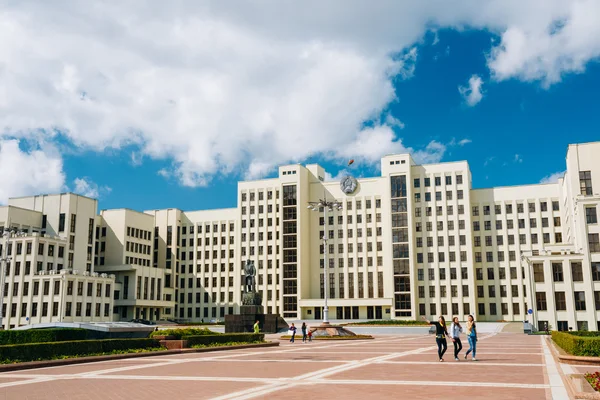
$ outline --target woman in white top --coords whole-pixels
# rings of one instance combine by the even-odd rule
[[[459,360],[458,355],[462,348],[462,344],[460,338],[460,334],[463,330],[461,325],[460,325],[458,317],[454,317],[449,331],[451,339],[452,339],[454,347],[454,357],[457,362]]]

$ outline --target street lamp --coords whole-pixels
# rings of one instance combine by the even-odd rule
[[[321,239],[324,244],[324,272],[325,276],[324,283],[324,297],[323,320],[323,325],[329,325],[328,311],[328,296],[329,284],[328,261],[328,247],[327,242],[328,228],[327,230],[328,222],[327,211],[333,212],[335,210],[342,210],[342,203],[336,200],[332,201],[327,201],[325,193],[323,198],[316,202],[308,202],[307,208],[313,211],[319,212],[323,208],[324,216],[324,234]]]

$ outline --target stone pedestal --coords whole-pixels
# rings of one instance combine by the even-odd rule
[[[252,292],[243,293],[242,302],[240,309],[240,314],[234,315],[225,315],[225,333],[242,333],[253,332],[253,326],[258,319],[261,333],[277,333],[283,330],[287,331],[288,325],[283,318],[275,314],[264,314],[264,308],[262,305],[262,297],[260,293]]]

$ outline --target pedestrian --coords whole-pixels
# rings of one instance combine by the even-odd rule
[[[254,327],[254,333],[257,334],[260,332],[259,326],[259,322],[258,319],[255,323],[253,329]]]
[[[450,336],[452,339],[454,347],[454,357],[455,361],[459,361],[458,355],[462,348],[462,343],[460,338],[460,334],[463,330],[461,325],[460,325],[458,317],[454,317],[451,325],[450,332]]]
[[[302,336],[303,334],[302,342],[305,343],[306,343],[307,339],[307,328],[306,323],[303,322],[302,327],[301,325]]]
[[[295,327],[294,323],[292,323],[290,328],[289,329],[291,332],[291,337],[290,342],[293,343],[294,343],[295,339],[295,336],[297,328]]]
[[[309,330],[308,333],[308,341],[311,342],[312,342],[312,334],[313,332]]]
[[[438,351],[439,361],[443,363],[443,356],[447,349],[447,343],[446,336],[448,336],[448,333],[444,316],[439,316],[438,321],[432,321],[427,320],[424,316],[421,318],[431,325],[434,325],[436,330],[435,334],[436,336],[436,342],[438,347]]]
[[[472,360],[477,362],[476,355],[476,349],[477,337],[476,324],[472,315],[468,316],[466,333],[468,341],[470,347],[467,351],[465,355],[465,361],[468,355],[472,352]]]

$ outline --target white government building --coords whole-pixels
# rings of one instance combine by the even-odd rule
[[[479,321],[531,321],[542,329],[547,322],[551,329],[596,330],[600,329],[600,228],[597,217],[600,198],[600,142],[570,145],[567,150],[565,175],[555,183],[481,189],[471,189],[471,176],[467,161],[417,165],[409,154],[390,155],[381,159],[381,176],[341,182],[324,181],[325,171],[317,164],[280,166],[278,178],[239,182],[237,208],[186,212],[176,209],[139,212],[127,209],[97,211],[97,200],[69,193],[9,199],[8,205],[0,208],[0,227],[10,227],[13,233],[6,235],[0,258],[8,258],[3,303],[4,328],[39,322],[116,321],[138,318],[154,320],[209,321],[238,311],[241,297],[242,268],[247,259],[254,262],[266,312],[279,314],[288,319],[322,319],[324,289],[328,290],[331,319],[410,319],[475,315]],[[325,214],[307,209],[308,202],[324,198],[340,201],[343,206]],[[326,250],[321,237],[327,237]]]

